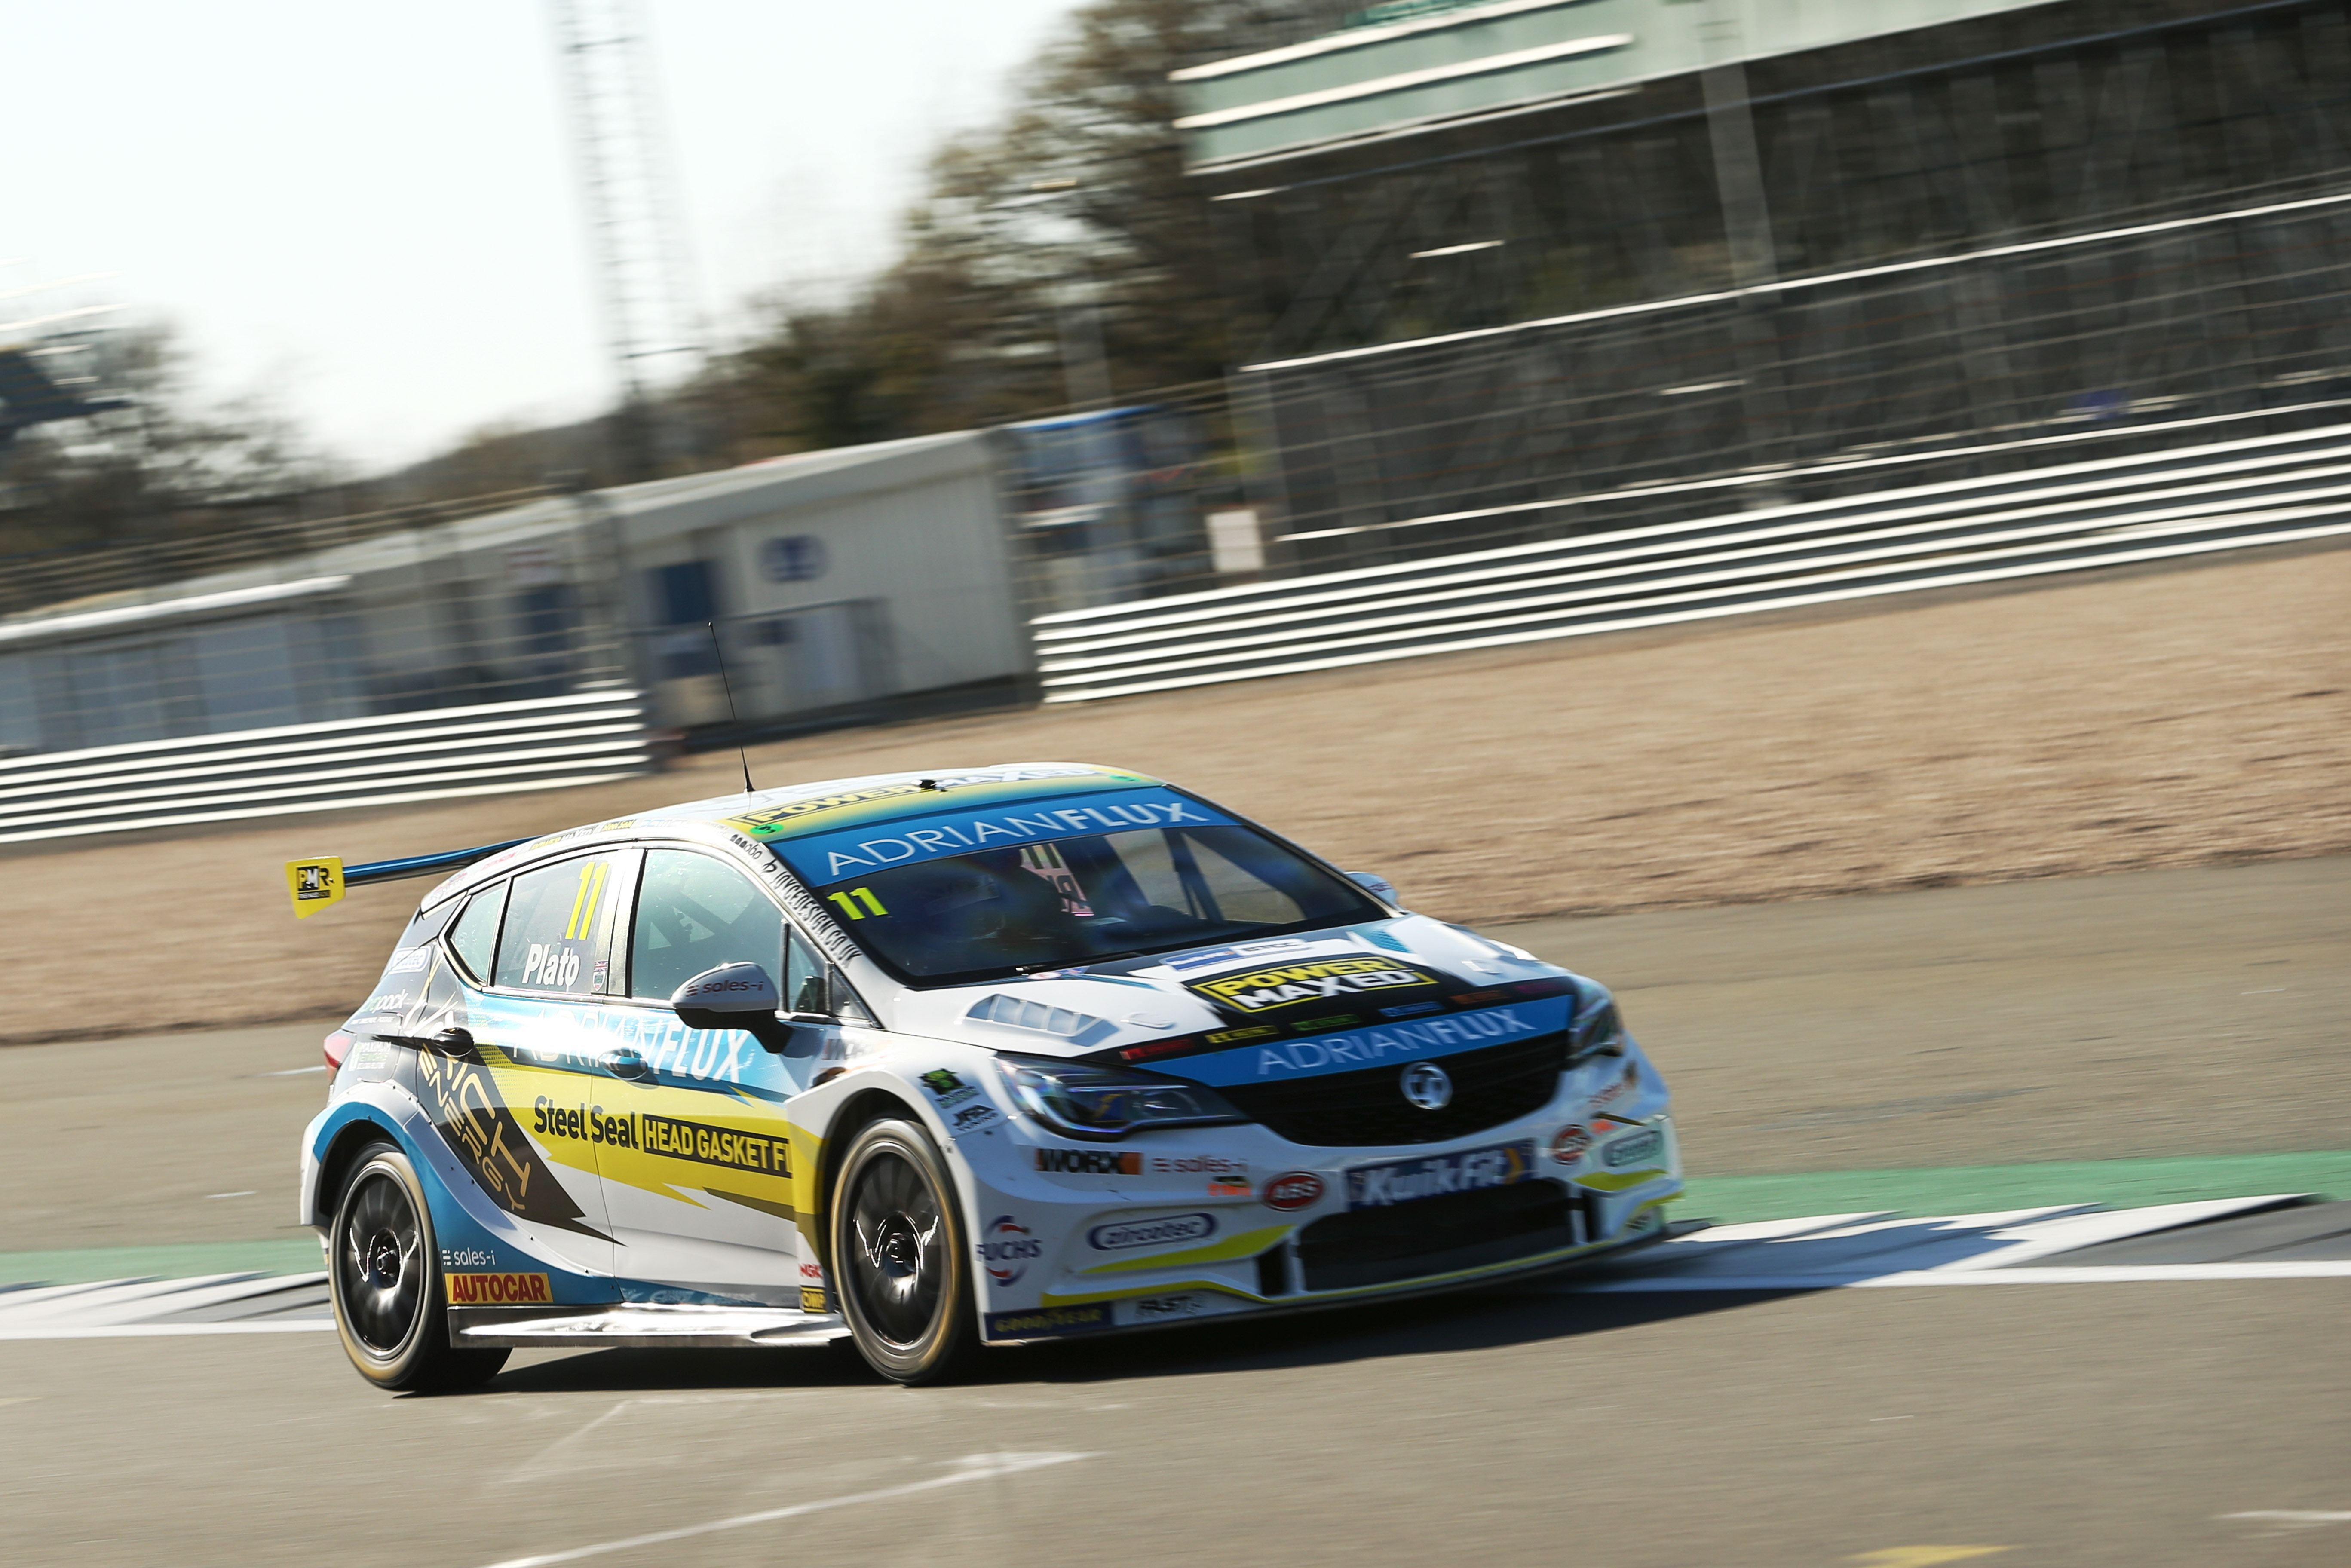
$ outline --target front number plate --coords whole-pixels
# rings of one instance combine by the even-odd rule
[[[1346,1173],[1349,1209],[1384,1207],[1437,1196],[1506,1186],[1527,1180],[1534,1174],[1534,1143],[1530,1140],[1454,1153],[1353,1168]]]

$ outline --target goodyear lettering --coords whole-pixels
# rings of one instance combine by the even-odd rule
[[[1435,986],[1437,977],[1417,967],[1380,957],[1341,957],[1269,967],[1192,983],[1193,989],[1213,1000],[1249,1013],[1289,1004],[1402,988]]]
[[[1374,1066],[1392,1057],[1404,1057],[1538,1032],[1538,1025],[1510,1007],[1408,1024],[1401,1023],[1368,1030],[1343,1039],[1302,1040],[1260,1049],[1257,1054],[1257,1075],[1260,1078],[1278,1074],[1308,1072],[1340,1065]]]
[[[987,1331],[990,1338],[1032,1337],[1060,1334],[1113,1326],[1112,1309],[1106,1302],[1083,1306],[1046,1308],[1032,1311],[988,1314]]]
[[[551,1303],[552,1298],[549,1275],[542,1273],[448,1273],[444,1275],[448,1302],[453,1305],[496,1305]]]

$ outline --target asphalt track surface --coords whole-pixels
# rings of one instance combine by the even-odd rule
[[[899,1391],[834,1351],[531,1353],[477,1396],[390,1399],[361,1385],[323,1333],[0,1343],[0,1562],[83,1563],[641,1563],[1164,1562],[1659,1564],[2339,1563],[2351,1558],[2351,1364],[2340,1343],[2351,1278],[2151,1278],[2147,1265],[2215,1254],[2212,1229],[2105,1243],[2052,1261],[2141,1265],[2129,1280],[1977,1289],[1571,1292],[1556,1284],[993,1356],[970,1385]],[[1519,938],[1613,981],[1681,1094],[1684,1134],[1701,1173],[2340,1148],[2346,1144],[2346,865],[2307,862],[1522,927]],[[0,1251],[110,1241],[144,1244],[265,1235],[286,1218],[293,1133],[316,1099],[315,1030],[279,1030],[0,1054],[0,1154],[11,1198]],[[2341,1256],[2330,1212],[2284,1209],[2224,1221],[2236,1251],[2284,1246]]]

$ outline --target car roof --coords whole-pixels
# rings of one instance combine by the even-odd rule
[[[645,830],[669,824],[691,829],[696,838],[721,828],[762,842],[927,815],[953,804],[1003,805],[1092,791],[1163,786],[1164,781],[1142,773],[1090,764],[1039,762],[873,775],[823,780],[686,802],[558,831],[508,845],[445,878],[426,895],[423,906],[431,906],[559,850],[581,851],[646,836]]]
[[[765,841],[852,827],[867,827],[934,813],[948,804],[941,796],[957,796],[957,803],[1001,805],[1095,790],[1156,786],[1164,781],[1138,772],[1081,763],[1034,762],[1001,764],[972,768],[913,771],[818,781],[685,803],[637,815],[632,821],[693,821],[736,828]]]

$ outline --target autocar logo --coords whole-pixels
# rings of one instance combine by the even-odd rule
[[[1017,1224],[1009,1215],[998,1217],[985,1230],[977,1250],[990,1278],[1001,1286],[1015,1283],[1023,1276],[1029,1262],[1041,1256],[1041,1243],[1028,1228]]]
[[[1663,1148],[1663,1134],[1653,1128],[1643,1132],[1624,1137],[1607,1145],[1603,1152],[1603,1161],[1609,1168],[1615,1169],[1656,1156]]]
[[[1326,1186],[1319,1176],[1308,1171],[1292,1171],[1271,1178],[1265,1183],[1262,1201],[1270,1208],[1282,1211],[1292,1211],[1307,1207],[1322,1200]]]
[[[1400,1086],[1405,1098],[1416,1108],[1431,1112],[1441,1110],[1450,1103],[1455,1088],[1448,1074],[1439,1066],[1427,1062],[1416,1062],[1405,1067],[1400,1076]]]

